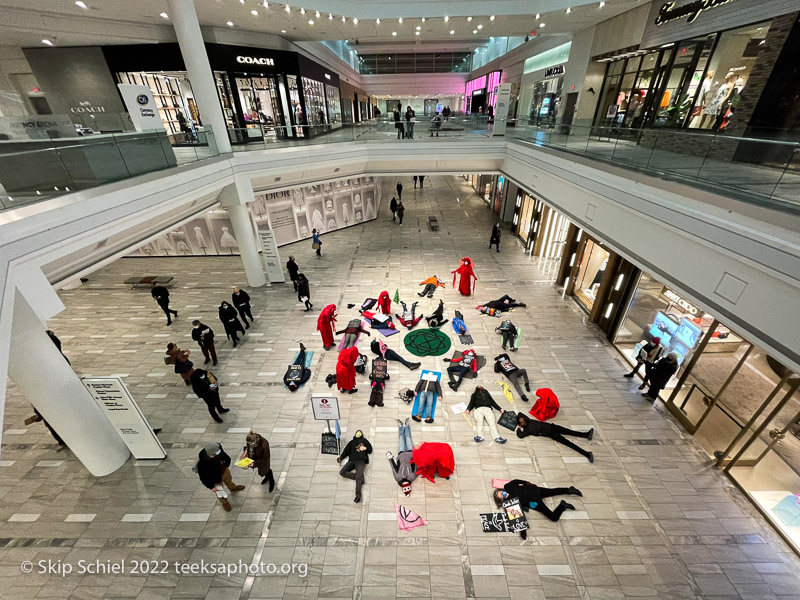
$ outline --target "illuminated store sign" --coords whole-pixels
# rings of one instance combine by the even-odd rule
[[[675,2],[668,2],[662,5],[655,20],[655,25],[660,25],[686,17],[687,17],[687,23],[693,23],[703,11],[718,7],[734,0],[694,0],[694,1],[679,7],[675,7]]]
[[[558,76],[564,75],[565,71],[564,65],[559,65],[553,67],[547,68],[545,72],[545,78],[553,77]]]
[[[699,310],[696,306],[687,301],[676,293],[668,288],[664,287],[660,295],[670,302],[676,304],[686,312],[691,314],[694,316],[702,316],[703,312]]]
[[[274,59],[270,58],[264,58],[245,56],[237,56],[236,61],[241,64],[250,64],[261,65],[274,66]]]

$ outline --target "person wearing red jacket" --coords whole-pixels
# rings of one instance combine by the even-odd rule
[[[340,392],[346,392],[353,394],[357,392],[356,383],[356,375],[355,364],[360,355],[358,348],[354,346],[343,350],[339,353],[336,371],[336,380],[337,386]]]
[[[470,372],[477,373],[477,357],[474,349],[469,349],[451,359],[444,358],[444,361],[451,363],[447,370],[449,380],[448,384],[451,389],[457,391],[465,375]]]
[[[334,336],[336,317],[337,317],[335,304],[330,304],[323,309],[318,318],[317,325],[317,331],[320,331],[324,349],[327,351],[331,349],[335,344]]]

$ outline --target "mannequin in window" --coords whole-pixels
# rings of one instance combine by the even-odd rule
[[[736,78],[735,73],[729,72],[726,76],[724,81],[717,89],[714,93],[708,105],[703,108],[703,118],[700,124],[700,128],[707,129],[711,128],[715,125],[717,117],[721,113],[723,104],[725,103],[733,89]]]
[[[596,293],[603,276],[608,264],[608,257],[603,262],[600,268],[597,272],[592,281],[588,289],[590,295],[594,297]]]
[[[745,85],[745,77],[739,76],[734,83],[733,88],[727,100],[723,105],[722,109],[717,117],[714,127],[715,130],[724,131],[729,123],[741,98],[741,94]]]
[[[711,97],[710,93],[712,86],[714,74],[714,71],[708,71],[705,78],[701,84],[696,105],[695,106],[695,115],[692,119],[689,125],[690,128],[702,128],[702,123],[704,115],[704,108],[710,103]]]

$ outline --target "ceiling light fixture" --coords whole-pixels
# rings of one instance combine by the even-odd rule
[[[309,19],[308,22],[309,25],[314,25],[315,23],[313,19]]]
[[[599,8],[603,8],[606,4],[606,2],[602,1],[599,4]]]
[[[52,46],[54,45],[52,41],[48,39],[44,39],[43,38],[42,43],[48,46]]]
[[[315,14],[316,18],[320,18],[320,12],[318,11],[317,10]]]
[[[470,22],[473,20],[473,17],[469,16],[468,18],[467,16],[467,21]]]
[[[421,26],[416,26],[416,30],[419,31],[421,30]]]
[[[228,21],[227,24],[229,27],[233,27],[234,25],[235,24],[231,21]]]
[[[292,12],[291,11],[291,9],[289,5],[286,5],[285,7],[285,11],[288,13]]]
[[[483,27],[482,23],[481,25],[480,23],[477,27],[477,29],[481,30]]]
[[[420,35],[420,31],[416,31],[415,34],[415,35],[419,36]]]
[[[353,18],[353,24],[356,25],[358,24],[358,18]]]
[[[287,34],[287,30],[283,29],[280,31],[285,34],[286,32]]]
[[[376,21],[376,25],[380,25],[381,21],[380,18],[377,18]]]
[[[76,6],[77,6],[83,9],[87,9],[89,7],[81,0],[79,0],[75,2]]]
[[[329,13],[329,20],[331,20],[332,22],[333,18],[332,13]]]
[[[162,18],[167,19],[169,18],[169,15],[165,12],[161,12],[160,15]]]
[[[396,37],[397,36],[397,32],[395,31],[393,31],[392,34],[392,36]]]
[[[537,21],[540,17],[540,13],[536,13],[535,18]]]
[[[540,28],[544,28],[545,27],[545,23],[543,22],[542,21],[539,25]]]
[[[566,14],[570,14],[572,12],[571,7],[568,7],[566,10]]]
[[[266,9],[268,9],[269,8],[269,4],[267,0],[264,0],[262,4],[262,6]]]
[[[258,11],[256,10],[251,10],[251,14],[255,16],[258,16]]]
[[[444,16],[444,21],[445,23],[449,21],[449,16],[445,15],[447,16]]]
[[[401,16],[398,20],[398,21],[401,25],[403,23],[403,19]]]
[[[476,29],[474,31],[473,29],[473,34],[475,34],[479,31]]]
[[[305,11],[304,8],[301,7],[300,13],[301,15],[305,15]]]
[[[494,21],[495,19],[495,15],[491,15],[490,17],[490,21]]]
[[[423,23],[427,20],[426,19],[425,17],[422,17],[421,20]]]
[[[449,34],[450,32],[450,36],[451,35],[455,34],[455,31],[454,30],[450,30]]]

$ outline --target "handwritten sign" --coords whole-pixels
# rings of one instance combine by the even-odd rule
[[[338,455],[340,451],[339,446],[339,440],[334,433],[328,432],[323,432],[321,435],[321,454],[334,455]]]

